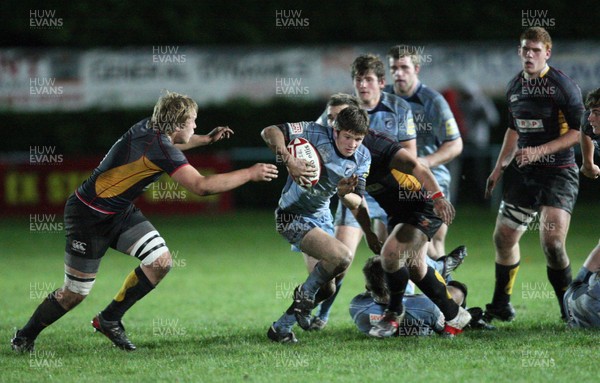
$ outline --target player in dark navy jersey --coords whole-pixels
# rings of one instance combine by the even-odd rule
[[[547,261],[547,276],[556,294],[563,319],[565,315],[562,299],[565,291],[571,280],[571,268],[565,245],[572,210],[578,194],[578,170],[575,162],[573,146],[579,141],[579,127],[583,106],[580,88],[560,70],[549,66],[547,62],[551,55],[552,41],[547,31],[539,26],[525,30],[521,35],[518,52],[524,69],[509,82],[506,95],[509,111],[509,124],[496,165],[487,181],[486,197],[490,196],[501,177],[504,176],[503,195],[494,233],[496,282],[492,302],[486,306],[486,319],[512,320],[516,314],[510,303],[510,298],[520,262],[519,240],[529,225],[539,215],[540,242]]]
[[[164,240],[153,226],[134,205],[133,201],[153,182],[166,172],[174,180],[199,196],[227,191],[251,181],[269,181],[277,177],[277,167],[271,164],[261,164],[228,173],[203,176],[189,163],[177,145],[181,145],[185,148],[214,142],[233,133],[228,127],[214,129],[208,136],[193,136],[198,106],[190,97],[168,92],[156,103],[152,117],[135,124],[116,142],[93,173],[67,200],[64,215],[66,236],[64,285],[52,293],[39,305],[26,325],[16,332],[11,344],[15,351],[33,351],[35,339],[43,329],[50,325],[76,306],[87,297],[95,281],[101,259],[109,247],[137,258],[141,264],[128,275],[113,301],[93,319],[92,326],[105,335],[119,348],[130,351],[137,348],[127,337],[121,319],[128,309],[152,290],[165,277],[171,266],[171,255]]]
[[[580,138],[580,142],[582,153],[582,160],[581,173],[587,177],[594,179],[600,177],[600,167],[594,163],[594,151],[600,152],[600,88],[590,92],[586,98],[586,110],[581,119],[582,133]]]
[[[386,284],[390,292],[390,299],[383,318],[375,324],[369,333],[375,337],[389,337],[395,333],[404,315],[403,298],[410,278],[439,308],[446,319],[444,330],[448,335],[458,334],[470,320],[469,313],[453,301],[440,274],[425,262],[428,243],[439,228],[442,223],[450,224],[454,216],[454,207],[445,197],[433,174],[394,137],[385,133],[370,129],[362,143],[371,152],[371,169],[367,178],[365,188],[387,214],[387,226],[390,233],[381,249],[382,262]],[[347,104],[328,108],[328,118],[334,119],[349,106]],[[365,220],[359,223],[365,233],[372,232],[370,220]]]

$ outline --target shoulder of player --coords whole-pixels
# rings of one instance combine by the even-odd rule
[[[397,111],[398,109],[405,110],[410,110],[411,108],[409,103],[401,97],[391,93],[385,92],[381,92],[381,103],[393,111]]]
[[[562,88],[566,91],[576,90],[580,92],[579,87],[575,81],[562,71],[550,65],[550,69],[544,77],[547,77],[551,81],[556,83]]]

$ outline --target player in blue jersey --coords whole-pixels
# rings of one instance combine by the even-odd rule
[[[95,329],[105,335],[119,348],[130,351],[137,349],[126,335],[121,319],[128,309],[145,296],[165,277],[171,266],[171,256],[164,239],[133,203],[149,185],[166,173],[174,180],[199,196],[229,191],[250,181],[269,181],[277,177],[277,167],[271,164],[261,164],[228,173],[203,176],[189,163],[183,153],[174,145],[193,146],[212,143],[233,133],[228,127],[214,129],[208,136],[193,136],[198,106],[190,97],[168,92],[155,105],[153,115],[133,125],[112,147],[92,175],[67,199],[64,216],[66,236],[64,285],[50,294],[37,308],[25,326],[17,331],[10,343],[14,351],[33,351],[35,340],[41,331],[79,304],[87,297],[94,284],[101,260],[109,247],[137,258],[141,264],[128,275],[113,301],[93,319],[92,324]]]
[[[412,111],[417,137],[417,154],[421,162],[430,168],[446,197],[450,199],[450,188],[451,178],[449,170],[445,165],[460,155],[463,149],[463,145],[458,126],[447,102],[441,94],[421,82],[418,77],[421,70],[420,57],[415,46],[398,45],[390,48],[387,54],[390,72],[394,83],[386,86],[384,91],[398,95],[409,103]],[[442,225],[430,242],[428,255],[435,260],[445,254],[445,239],[448,229],[447,225]]]
[[[403,146],[416,155],[416,135],[410,105],[400,97],[382,91],[385,85],[385,66],[379,57],[371,54],[364,54],[355,59],[351,67],[351,72],[355,93],[360,101],[360,106],[369,113],[369,128],[389,134],[395,137]],[[362,232],[360,226],[348,209],[338,203],[335,219],[335,236],[349,247],[354,255],[362,237]],[[383,241],[387,235],[386,226],[387,218],[385,213],[378,205],[368,192],[365,196],[368,205],[369,213],[374,222],[374,229],[379,238]],[[342,285],[343,275],[336,279],[336,294],[320,305],[312,323],[312,329],[319,330],[325,326],[333,303]],[[317,121],[324,125],[328,118],[327,109]],[[334,98],[328,104],[328,108],[332,102],[340,105]]]
[[[496,251],[495,262],[495,286],[492,302],[486,306],[486,320],[512,321],[515,315],[510,300],[520,261],[519,240],[529,225],[539,215],[540,240],[547,264],[547,276],[557,296],[562,318],[566,318],[563,303],[563,295],[571,280],[571,268],[565,245],[572,210],[578,194],[578,173],[573,147],[579,140],[579,129],[583,106],[581,92],[577,84],[561,71],[546,64],[551,55],[552,41],[548,32],[539,26],[522,31],[518,50],[523,70],[508,83],[506,95],[509,111],[509,124],[497,162],[487,181],[486,197],[490,196],[501,177],[504,177],[502,202],[500,207],[493,238]]]
[[[363,109],[352,107],[341,113],[332,127],[326,127],[313,122],[288,123],[276,126],[269,126],[262,131],[262,137],[272,151],[278,155],[286,166],[290,175],[284,188],[276,210],[277,231],[292,244],[293,249],[304,253],[309,275],[305,282],[294,290],[294,301],[284,314],[269,328],[267,335],[273,342],[292,343],[298,342],[292,329],[296,321],[303,330],[309,329],[311,324],[311,312],[315,305],[335,292],[334,278],[350,266],[354,254],[345,244],[333,237],[333,221],[329,206],[331,197],[337,194],[341,201],[361,220],[369,221],[369,216],[362,196],[371,158],[368,150],[361,145],[362,141],[368,130],[368,115]],[[292,156],[286,151],[286,143],[298,137],[305,138],[315,147],[321,158],[323,167],[318,183],[311,188],[303,188],[291,178],[310,177],[314,171],[307,163]],[[366,237],[372,250],[377,253],[381,246],[374,232],[367,232]]]
[[[368,334],[372,327],[383,318],[390,296],[384,280],[384,273],[381,262],[381,255],[368,258],[363,268],[366,291],[354,297],[350,303],[349,312],[355,324],[361,332]],[[406,313],[394,335],[399,336],[417,336],[430,335],[435,333],[444,334],[445,318],[437,306],[423,294],[408,293],[408,289],[403,301]],[[467,286],[457,281],[448,281],[448,292],[452,295],[452,299],[461,306],[466,307]],[[478,306],[467,309],[472,316],[468,328],[479,329],[493,330],[494,328],[482,320],[482,310]]]
[[[566,292],[564,298],[564,303],[567,314],[568,326],[575,328],[600,328],[600,245],[597,245],[591,252]],[[582,119],[582,132],[580,141],[582,150],[582,164],[581,171],[586,177],[597,179],[600,175],[600,168],[594,164],[594,150],[600,151],[599,141],[600,137],[600,88],[594,90],[587,95],[585,105],[587,110]]]

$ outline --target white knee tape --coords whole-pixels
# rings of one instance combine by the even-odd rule
[[[164,253],[169,251],[164,240],[156,230],[146,233],[140,240],[138,240],[129,254],[141,260],[142,264],[147,266],[151,264]]]
[[[82,278],[76,277],[65,272],[64,284],[67,289],[71,292],[86,296],[89,294],[95,282],[95,278]]]
[[[516,230],[522,231],[526,230],[528,225],[533,221],[537,214],[536,210],[529,209],[506,203],[503,200],[500,206],[497,220],[509,227]]]

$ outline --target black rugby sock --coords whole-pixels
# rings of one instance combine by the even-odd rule
[[[492,301],[492,306],[505,306],[509,304],[512,293],[513,286],[519,269],[520,262],[515,263],[517,264],[507,266],[496,263],[495,266],[495,277],[496,277],[494,293]]]
[[[553,287],[558,301],[561,312],[561,316],[566,319],[566,315],[564,307],[563,302],[564,295],[568,287],[572,280],[572,274],[570,265],[564,269],[560,270],[554,270],[547,266],[547,273],[548,279]]]
[[[459,310],[458,304],[453,300],[441,275],[431,267],[428,267],[425,276],[419,281],[415,283],[424,294],[432,300],[444,315],[447,321],[455,318]]]
[[[126,278],[122,287],[117,294],[112,302],[103,310],[101,314],[104,320],[111,321],[120,321],[127,310],[151,291],[155,287],[148,279],[140,267],[138,266]]]
[[[390,295],[387,309],[401,315],[403,309],[403,302],[402,302],[409,279],[409,270],[404,266],[394,272],[384,272],[384,279]]]
[[[68,312],[58,302],[55,295],[59,290],[55,290],[54,292],[50,293],[38,307],[32,315],[28,322],[20,331],[20,335],[24,336],[30,339],[35,339],[41,331],[62,317],[62,316]]]

